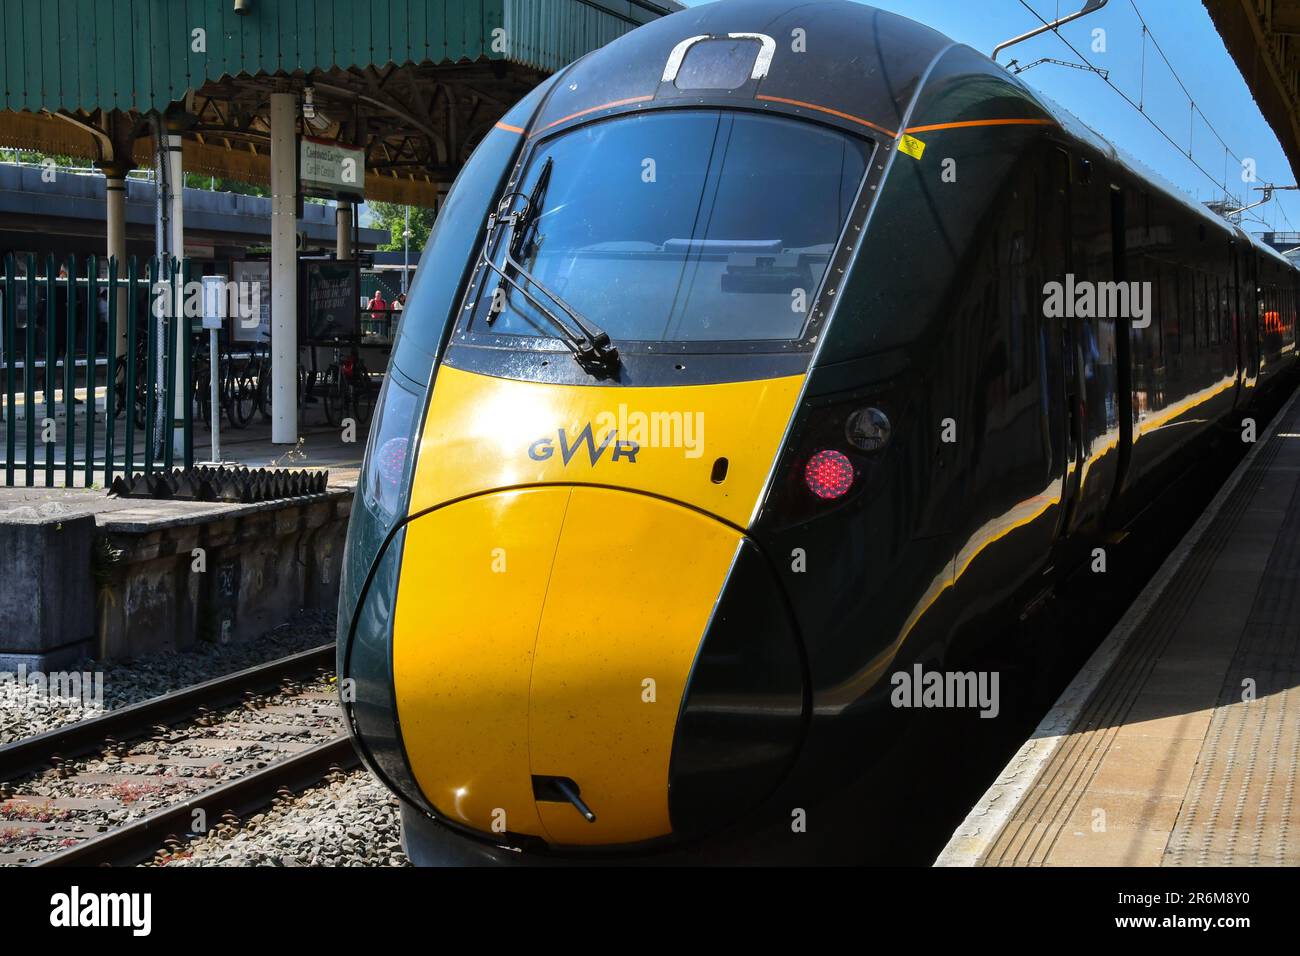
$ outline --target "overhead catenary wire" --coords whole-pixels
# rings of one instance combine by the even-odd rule
[[[1053,27],[1052,32],[1093,72],[1097,74],[1105,83],[1150,123],[1153,128],[1181,153],[1183,152],[1181,145],[1126,93],[1107,76],[1103,76],[1096,66],[1086,57],[1058,30]],[[1244,204],[1227,189],[1226,182],[1220,182],[1193,157],[1188,155],[1189,162],[1218,188],[1222,190],[1227,198],[1239,204]],[[1017,1],[1045,26],[1049,23],[1025,0]]]
[[[1225,196],[1225,200],[1241,205],[1247,204],[1228,188],[1226,170],[1222,181],[1213,176],[1194,156],[1189,136],[1189,147],[1186,151],[1145,109],[1145,37],[1149,35],[1153,45],[1172,73],[1190,104],[1193,126],[1196,114],[1200,114],[1207,127],[1224,148],[1240,165],[1243,161],[1213,126],[1198,105],[1175,70],[1133,1],[1129,0],[1143,27],[1144,43],[1142,91],[1140,95],[1142,102],[1136,102],[1110,78],[1107,71],[1102,71],[1094,64],[1055,27],[1051,30],[1090,71],[1096,74],[1118,95],[1133,108],[1172,146],[1187,158],[1190,163]],[[1051,25],[1025,0],[1017,1],[1044,26]],[[1279,202],[1280,209],[1289,226],[1290,221]]]
[[[1128,0],[1141,25],[1143,37],[1143,53],[1142,57],[1143,87],[1145,76],[1145,47],[1146,39],[1149,35],[1152,44],[1191,105],[1194,116],[1199,114],[1206,127],[1225,149],[1226,154],[1232,157],[1240,167],[1243,162],[1242,157],[1232,150],[1228,143],[1211,122],[1194,98],[1143,16],[1135,0]],[[1291,223],[1280,201],[1277,207],[1290,228]],[[1225,162],[1224,184],[1227,182],[1227,163]],[[1189,135],[1189,156],[1191,151],[1191,139]]]

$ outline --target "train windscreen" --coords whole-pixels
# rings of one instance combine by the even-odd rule
[[[542,142],[530,158],[518,192],[535,204],[518,237],[512,237],[517,260],[545,294],[553,294],[606,331],[620,347],[632,342],[799,341],[827,265],[856,197],[870,153],[871,143],[831,129],[771,115],[703,109],[636,114],[585,125]],[[554,336],[527,296],[489,284],[480,293],[469,329],[481,335]],[[504,250],[490,253],[500,264]]]

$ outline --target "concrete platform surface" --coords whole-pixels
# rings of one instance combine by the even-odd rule
[[[1171,866],[1300,865],[1300,802],[1296,794],[1300,762],[1300,403],[1294,395],[1169,559],[956,832],[935,864],[943,866]]]
[[[0,487],[0,525],[63,522],[90,515],[99,530],[128,533],[143,533],[250,515],[278,508],[289,502],[350,499],[353,489],[345,485],[335,485],[331,476],[331,482],[326,494],[246,504],[114,497],[99,489]]]

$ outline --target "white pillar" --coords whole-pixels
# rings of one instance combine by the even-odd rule
[[[126,313],[127,299],[125,284],[127,273],[126,219],[125,214],[126,186],[126,168],[111,166],[105,168],[106,184],[106,215],[107,233],[106,251],[109,258],[116,258],[118,279],[123,283],[116,295],[117,303],[117,339],[115,345],[115,355],[120,357],[126,354],[128,321]]]
[[[352,258],[352,228],[353,206],[350,200],[339,199],[336,210],[336,258],[340,260],[347,260]]]
[[[168,131],[168,178],[171,185],[170,228],[170,243],[173,257],[179,261],[184,259],[184,217],[183,212],[184,178],[182,166],[182,136],[178,133]],[[175,374],[172,441],[174,454],[182,456],[184,452],[184,435],[183,422],[190,397],[183,388],[184,371],[180,364],[180,357],[184,355],[183,337],[188,334],[187,322],[183,316],[183,310],[177,309],[174,325],[174,354],[178,357]],[[179,285],[181,277],[179,271],[174,278],[175,305],[179,307],[183,301],[183,294]]]
[[[168,133],[169,180],[172,185],[170,213],[170,242],[174,258],[184,259],[184,213],[183,209],[184,175],[182,167],[182,137],[177,133]]]
[[[272,410],[272,443],[295,444],[298,438],[297,405],[297,338],[296,221],[297,166],[295,124],[296,98],[293,93],[272,93],[270,99],[272,220],[271,227],[271,278]]]

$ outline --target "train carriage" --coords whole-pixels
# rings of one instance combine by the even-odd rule
[[[1166,486],[1175,470],[1294,364],[1296,273],[1287,261],[1124,161],[1111,145],[979,53],[909,20],[855,3],[728,0],[654,21],[561,71],[520,102],[481,143],[452,190],[415,274],[351,514],[339,619],[339,670],[350,731],[367,766],[402,799],[406,848],[418,862],[517,862],[657,857],[706,841],[760,841],[778,857],[805,852],[791,836],[791,813],[819,814],[862,785],[902,715],[890,705],[891,675],[944,665],[957,641],[1030,609]]]

